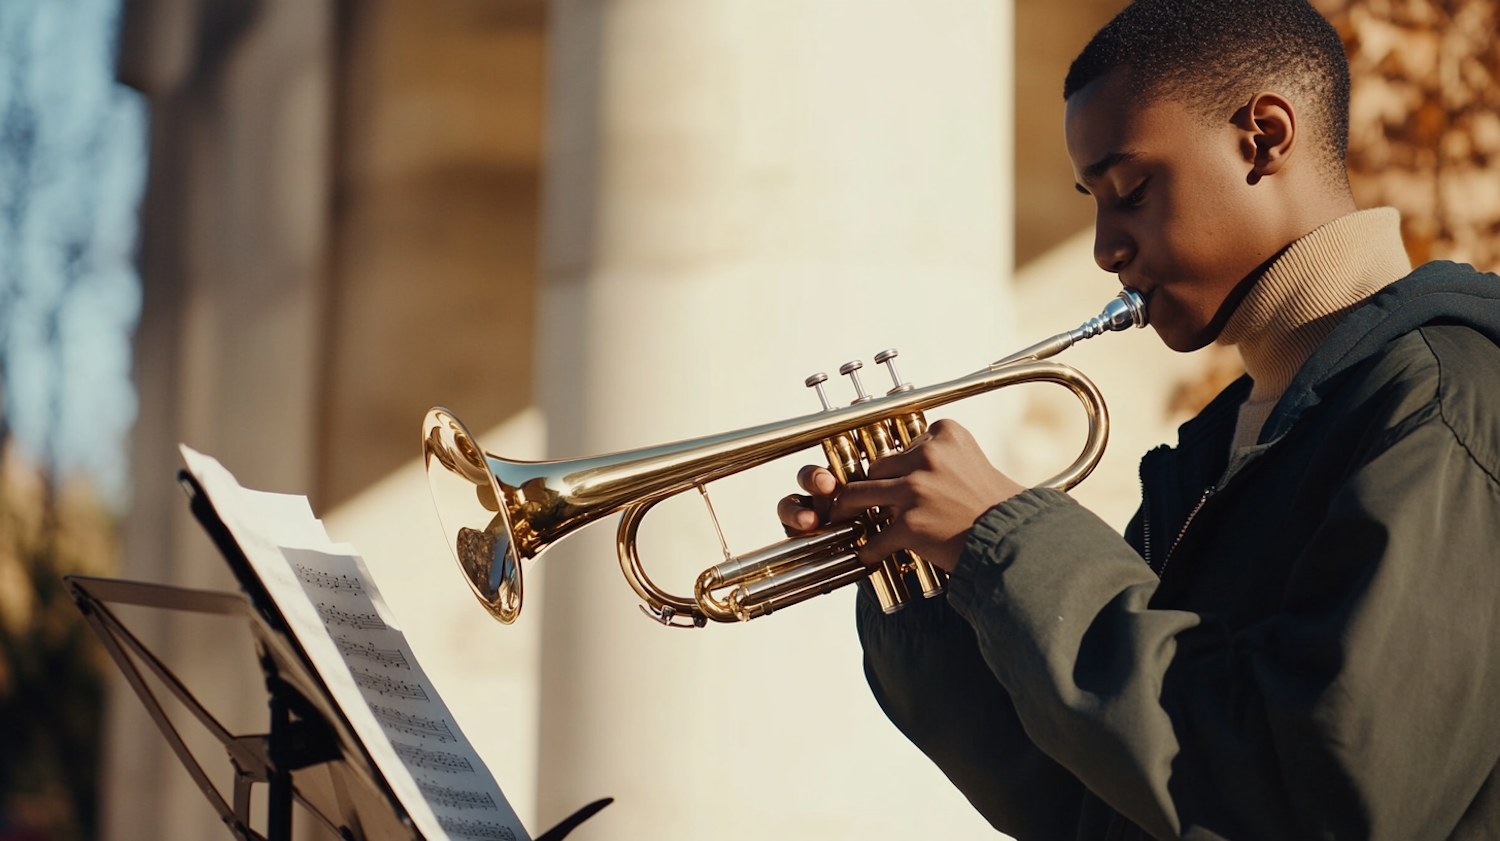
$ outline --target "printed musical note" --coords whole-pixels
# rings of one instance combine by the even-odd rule
[[[294,567],[298,575],[304,583],[327,590],[355,593],[364,593],[363,581],[350,575],[336,575],[321,571],[302,564],[295,564]]]
[[[474,769],[467,758],[450,752],[428,750],[415,746],[393,741],[396,753],[409,765],[447,773],[472,773]]]
[[[420,789],[434,805],[458,809],[479,809],[492,810],[496,808],[493,798],[488,793],[454,788],[419,780]]]
[[[405,698],[421,701],[428,701],[429,697],[422,685],[399,680],[361,671],[351,671],[356,683],[362,688],[374,691],[387,696]]]
[[[439,822],[443,830],[453,835],[479,839],[483,841],[517,841],[514,833],[509,827],[493,822],[451,818],[440,815]]]
[[[388,627],[375,612],[356,612],[348,611],[323,603],[317,603],[316,609],[319,616],[326,625],[342,625],[359,630],[384,630]]]
[[[341,653],[347,658],[352,657],[360,657],[381,666],[411,670],[410,665],[404,653],[398,649],[388,649],[378,648],[372,643],[360,643],[339,635],[334,640]]]
[[[371,709],[387,728],[424,738],[433,738],[440,742],[456,742],[457,738],[450,729],[447,722],[405,713],[391,708],[378,705],[371,705]]]

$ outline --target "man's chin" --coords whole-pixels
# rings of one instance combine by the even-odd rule
[[[1202,330],[1194,332],[1177,329],[1173,326],[1166,326],[1158,324],[1153,321],[1151,325],[1163,343],[1170,349],[1176,352],[1185,353],[1196,351],[1212,343],[1216,336],[1218,331]]]

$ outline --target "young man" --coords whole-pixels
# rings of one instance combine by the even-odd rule
[[[1074,63],[1065,85],[1067,142],[1079,189],[1097,203],[1096,261],[1147,297],[1151,323],[1167,346],[1186,352],[1216,341],[1237,346],[1249,371],[1179,431],[1179,441],[1142,459],[1143,504],[1123,538],[1061,492],[1025,489],[989,465],[965,430],[939,421],[920,445],[875,464],[869,480],[837,489],[827,471],[808,469],[798,479],[813,496],[783,500],[779,515],[791,530],[811,528],[830,501],[833,520],[879,505],[895,519],[860,552],[870,563],[902,546],[953,572],[948,594],[886,617],[862,591],[858,619],[870,685],[886,712],[996,827],[1019,838],[1495,838],[1500,830],[1500,584],[1500,278],[1447,262],[1409,270],[1394,210],[1355,211],[1344,168],[1349,72],[1337,33],[1302,0],[1139,0],[1098,33]]]

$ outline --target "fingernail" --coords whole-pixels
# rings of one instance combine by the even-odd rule
[[[811,528],[817,525],[816,515],[810,511],[802,511],[797,516],[797,522],[800,528]]]

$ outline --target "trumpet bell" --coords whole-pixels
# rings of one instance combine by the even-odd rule
[[[423,440],[424,462],[432,495],[448,546],[452,547],[463,574],[475,596],[496,619],[506,624],[513,623],[521,611],[524,596],[520,554],[513,535],[511,516],[504,502],[505,496],[483,450],[462,422],[448,410],[440,407],[429,410],[425,418]]]

